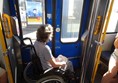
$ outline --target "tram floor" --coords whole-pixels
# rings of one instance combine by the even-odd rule
[[[101,83],[101,80],[103,75],[107,70],[107,66],[103,64],[99,64],[99,65],[96,75],[94,83]]]

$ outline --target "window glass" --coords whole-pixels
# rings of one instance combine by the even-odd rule
[[[36,39],[36,32],[40,24],[44,24],[45,23],[45,19],[44,21],[45,15],[44,17],[45,13],[45,12],[44,8],[45,10],[44,6],[45,8],[44,0],[17,0],[19,1],[19,5],[20,15],[22,26],[23,38],[24,38],[28,37],[32,39],[33,43]]]
[[[118,4],[117,6],[118,0],[115,0],[114,3],[112,11],[110,18],[109,24],[108,25],[107,32],[118,32]]]
[[[42,2],[40,1],[26,1],[26,11],[28,24],[42,24],[42,15],[43,17],[42,8]]]
[[[63,0],[63,4],[62,15],[62,25],[61,36],[61,40],[63,43],[72,42],[76,42],[78,40],[79,36],[80,26],[82,13],[83,1],[84,0]]]

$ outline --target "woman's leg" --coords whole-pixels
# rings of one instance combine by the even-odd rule
[[[114,56],[111,56],[109,63],[108,71],[110,74],[110,75],[112,78],[117,75],[118,69],[118,58],[113,54],[115,53],[111,54]]]
[[[73,65],[71,61],[68,61],[67,64],[67,70],[71,70],[69,71],[74,72]]]
[[[66,74],[69,79],[69,83],[77,83],[76,80],[75,74],[72,62],[70,61],[67,62]]]

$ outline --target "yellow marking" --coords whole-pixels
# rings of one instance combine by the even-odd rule
[[[0,22],[0,44],[2,47],[2,53],[4,53],[3,56],[4,54],[3,58],[4,58],[6,70],[8,75],[9,83],[13,83],[13,79],[10,66],[9,60],[7,54],[6,55],[7,50],[4,39],[2,30],[1,21]]]
[[[42,24],[42,17],[39,17],[35,18],[27,18],[28,22],[41,22]]]
[[[102,16],[97,16],[97,21],[95,27],[94,35],[97,35],[99,33],[100,29],[101,17]]]
[[[2,15],[3,19],[3,24],[4,28],[3,26],[4,29],[6,38],[11,38],[13,35],[12,31],[11,20],[10,22],[11,18],[9,15],[5,14],[4,14]]]

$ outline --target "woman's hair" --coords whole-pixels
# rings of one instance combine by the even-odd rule
[[[43,42],[47,42],[47,40],[48,40],[50,35],[51,35],[52,32],[53,34],[53,27],[49,24],[45,24],[47,25],[39,25],[41,26],[37,29],[36,38],[37,36],[37,41]]]

